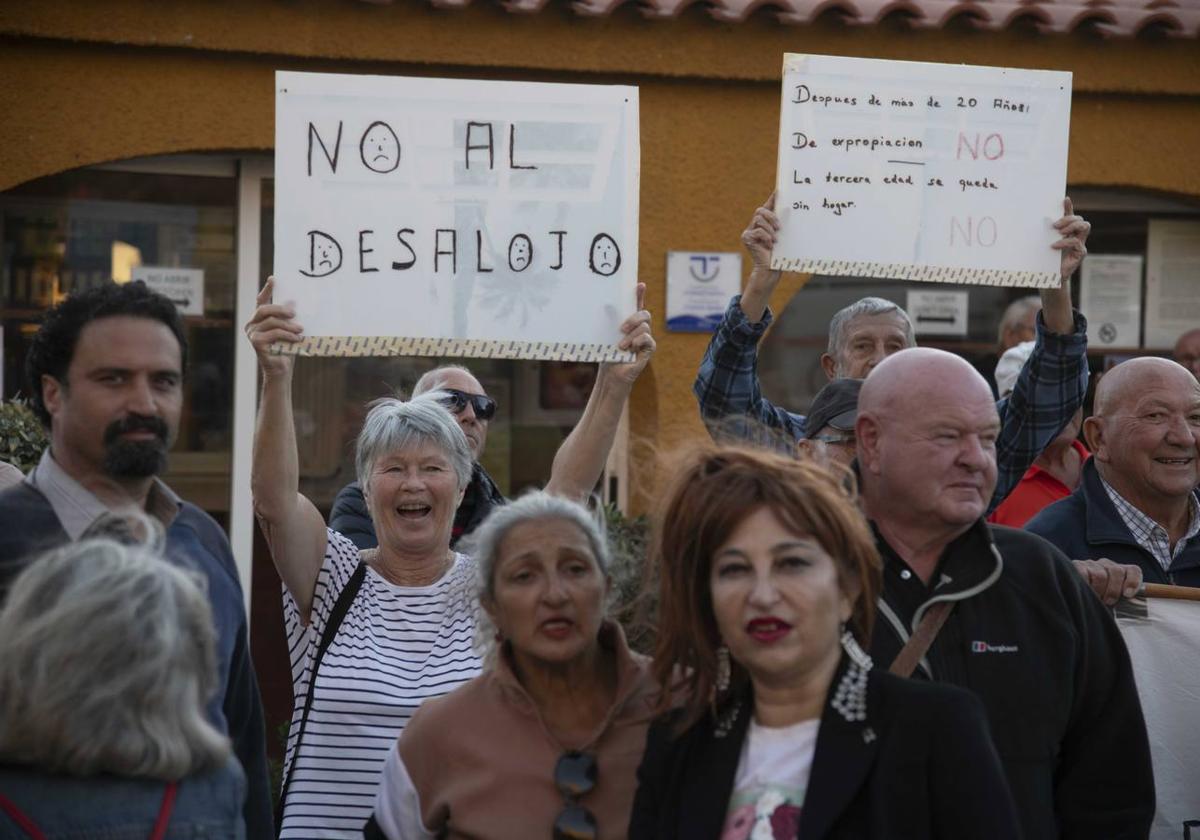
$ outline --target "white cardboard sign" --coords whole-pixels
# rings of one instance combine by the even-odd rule
[[[715,332],[721,322],[730,299],[741,290],[741,257],[739,253],[690,252],[670,251],[667,256],[667,329],[678,332]]]
[[[906,310],[914,326],[914,330],[917,335],[943,335],[966,336],[968,329],[969,292],[908,290],[906,294]]]
[[[773,268],[835,275],[1010,286],[1049,287],[1058,285],[1060,254],[1049,246],[1059,238],[1051,223],[1061,217],[1066,175],[1072,77],[1071,73],[869,59],[788,54],[784,56],[776,209],[784,225],[773,254]]]
[[[306,336],[298,352],[313,355],[446,355],[598,361],[631,358],[616,349],[621,321],[635,311],[638,253],[639,136],[637,88],[629,87],[276,72],[275,300],[293,301]]]
[[[134,266],[131,271],[131,280],[144,282],[149,288],[166,296],[175,304],[181,315],[203,316],[204,312],[204,269],[149,266]]]

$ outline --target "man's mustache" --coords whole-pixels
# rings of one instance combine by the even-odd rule
[[[121,435],[132,432],[145,431],[153,433],[165,444],[168,436],[168,428],[165,422],[161,418],[131,414],[120,420],[114,422],[107,427],[104,437],[105,444],[109,445],[115,442]]]

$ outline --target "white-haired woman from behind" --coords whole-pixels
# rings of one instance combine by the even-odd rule
[[[85,539],[37,559],[16,580],[0,613],[0,838],[146,837],[167,840],[199,837],[244,839],[242,813],[246,781],[228,740],[208,722],[204,707],[218,686],[213,620],[202,578],[165,561],[151,549],[107,539]]]

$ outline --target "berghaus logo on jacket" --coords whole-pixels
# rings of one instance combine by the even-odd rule
[[[971,642],[971,652],[976,654],[989,653],[1016,653],[1019,649],[1017,645],[997,644],[977,640]]]

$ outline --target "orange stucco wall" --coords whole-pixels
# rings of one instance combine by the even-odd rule
[[[675,21],[649,21],[627,8],[606,19],[587,19],[553,3],[536,15],[514,16],[480,0],[463,11],[438,11],[417,0],[379,6],[351,0],[246,0],[221,6],[132,0],[78,1],[49,4],[5,4],[0,10],[0,190],[63,169],[137,156],[211,150],[269,150],[273,142],[273,71],[277,69],[632,83],[640,85],[642,164],[640,274],[649,287],[648,304],[656,313],[660,350],[632,400],[632,431],[662,452],[703,434],[689,389],[707,337],[663,332],[665,258],[668,250],[735,250],[746,219],[769,190],[774,174],[780,54],[786,50],[1072,70],[1075,74],[1069,181],[1074,185],[1129,186],[1200,198],[1200,169],[1192,160],[1200,141],[1200,52],[1195,41],[1114,41],[966,31],[906,32],[890,28],[784,27],[764,15],[738,25],[718,24],[694,8]],[[654,459],[635,456],[636,509],[645,507]],[[797,283],[780,290],[782,300]]]

